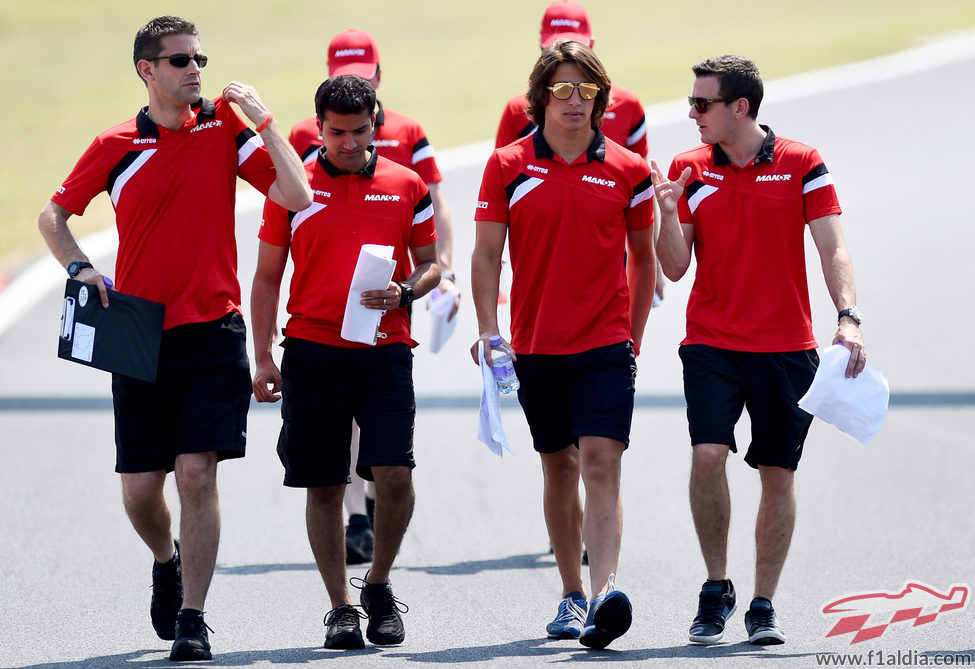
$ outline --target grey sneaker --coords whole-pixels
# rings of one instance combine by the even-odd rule
[[[150,607],[150,614],[152,625],[159,638],[171,641],[176,638],[176,619],[183,602],[183,591],[181,577],[181,564],[178,541],[174,541],[175,551],[173,558],[168,562],[161,564],[153,559],[152,578],[152,595]]]
[[[359,622],[361,618],[366,618],[352,604],[346,604],[334,609],[327,614],[324,620],[326,631],[326,636],[323,648],[332,649],[361,649],[365,647]]]
[[[760,645],[776,645],[785,643],[785,637],[784,633],[777,623],[777,618],[771,602],[764,598],[753,598],[748,611],[745,615],[745,626],[749,636],[748,641],[753,644]]]
[[[375,645],[389,645],[402,643],[405,637],[405,630],[400,613],[407,613],[410,608],[394,597],[389,583],[377,584],[370,584],[363,579],[350,579],[350,583],[361,590],[360,602],[369,619],[366,632],[367,639]],[[356,580],[363,581],[361,586],[352,581]]]
[[[576,639],[581,636],[586,620],[588,603],[582,593],[577,591],[570,594],[560,601],[556,618],[546,626],[548,638],[555,639]]]
[[[731,580],[718,581],[708,580],[703,584],[699,597],[699,604],[698,611],[689,632],[689,641],[704,644],[714,644],[721,640],[724,633],[726,622],[736,610],[736,594]]]

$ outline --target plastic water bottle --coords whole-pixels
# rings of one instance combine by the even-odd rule
[[[498,334],[490,338],[490,352],[496,384],[499,391],[504,394],[510,393],[519,389],[520,383],[516,375],[513,364],[507,351],[503,346],[501,337]]]

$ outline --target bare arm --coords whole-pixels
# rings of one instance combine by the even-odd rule
[[[471,269],[471,289],[478,323],[479,337],[471,347],[471,354],[475,364],[479,364],[478,351],[478,344],[482,339],[487,347],[490,336],[500,334],[497,319],[498,294],[500,282],[501,260],[507,233],[507,226],[501,222],[477,221],[476,226],[475,246],[472,254]]]
[[[421,247],[409,247],[415,267],[414,271],[403,281],[413,288],[414,298],[418,299],[428,293],[436,287],[440,281],[440,269],[437,263],[437,249],[435,242]],[[391,281],[385,290],[372,290],[361,293],[361,304],[368,308],[384,310],[398,307],[402,297],[402,289],[398,283]]]
[[[439,262],[442,272],[452,270],[452,249],[453,239],[451,217],[444,197],[439,187],[439,183],[432,182],[427,185],[430,191],[435,213],[435,223],[438,237],[437,244]],[[456,287],[456,282],[442,276],[438,288],[442,294]],[[460,290],[455,293],[454,305],[447,319],[453,319],[459,309],[460,301]]]
[[[654,197],[659,207],[661,220],[656,249],[663,272],[670,281],[678,281],[686,272],[691,262],[694,233],[693,224],[682,224],[678,221],[677,206],[691,172],[690,168],[686,168],[676,182],[666,178],[655,162],[651,160],[652,177],[654,188]]]
[[[826,284],[832,300],[838,312],[855,305],[856,301],[856,290],[852,264],[843,236],[839,215],[831,215],[814,220],[809,223],[810,231],[819,253]],[[839,323],[832,343],[845,345],[852,352],[846,373],[846,377],[856,377],[863,369],[866,363],[866,358],[862,335],[859,327],[851,318],[842,318]]]
[[[52,253],[61,265],[66,268],[73,261],[91,262],[89,258],[82,252],[67,224],[67,220],[72,214],[67,210],[50,200],[40,214],[38,221],[38,229]],[[109,305],[108,294],[103,275],[93,268],[85,268],[74,278],[94,286],[98,289],[102,306],[107,308]]]
[[[626,272],[630,303],[629,308],[631,331],[635,352],[639,355],[641,345],[647,319],[650,312],[654,294],[657,265],[654,250],[652,226],[644,229],[628,231],[627,236],[628,255]]]
[[[281,133],[278,126],[271,113],[264,104],[253,87],[236,82],[230,82],[223,91],[222,96],[227,101],[236,103],[249,120],[259,127],[270,118],[270,122],[262,129],[260,134],[275,167],[276,177],[269,189],[268,196],[271,200],[291,211],[300,211],[308,207],[312,201],[312,194],[302,162],[293,148]]]
[[[271,349],[273,343],[281,281],[288,257],[288,248],[273,245],[261,240],[259,244],[258,262],[252,286],[251,305],[251,324],[254,343],[255,363],[255,374],[253,382],[254,395],[258,402],[275,402],[280,399],[281,375],[272,358]]]

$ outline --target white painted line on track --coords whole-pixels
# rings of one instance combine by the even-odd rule
[[[780,102],[892,79],[975,57],[975,29],[932,37],[929,43],[907,50],[861,62],[824,69],[771,81],[766,84],[766,99]],[[34,306],[39,298],[60,284],[65,278],[63,267],[48,255],[17,275],[0,293],[0,337]],[[483,164],[493,149],[493,140],[479,142],[437,152],[437,161],[443,172],[468,168]],[[679,100],[647,106],[646,110],[648,127],[655,127],[681,121],[687,116],[687,101]],[[116,230],[111,228],[81,239],[79,244],[93,262],[109,256],[118,244]],[[258,209],[263,205],[264,197],[254,189],[244,189],[237,193],[236,211],[238,215]]]

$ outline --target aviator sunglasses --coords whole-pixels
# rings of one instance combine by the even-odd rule
[[[724,98],[705,98],[688,96],[688,103],[696,109],[699,113],[703,114],[707,112],[711,104],[719,102],[729,102],[729,100]]]
[[[599,85],[592,83],[556,82],[546,88],[552,92],[553,97],[560,100],[568,100],[572,95],[574,89],[578,89],[581,99],[586,100],[591,100],[595,98],[599,91]]]
[[[178,53],[165,56],[161,56],[154,58],[150,58],[144,59],[150,61],[156,61],[168,58],[169,64],[176,68],[186,68],[191,60],[196,62],[197,66],[201,68],[207,67],[208,57],[204,55],[197,55],[191,56],[184,53]]]

